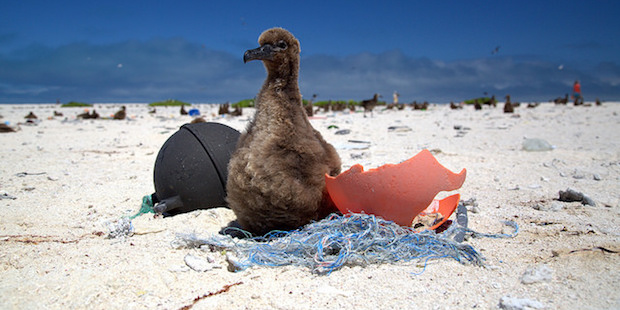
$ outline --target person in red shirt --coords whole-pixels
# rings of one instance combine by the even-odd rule
[[[574,81],[573,90],[574,104],[577,105],[583,104],[583,99],[581,95],[581,88],[580,84],[578,80]]]

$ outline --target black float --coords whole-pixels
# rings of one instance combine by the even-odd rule
[[[231,127],[218,123],[206,122],[205,123],[185,124],[164,143],[157,156],[154,168],[154,180],[155,192],[152,196],[155,205],[154,210],[165,215],[174,215],[200,209],[206,209],[225,206],[227,171],[227,166],[231,156],[235,149],[240,133]]]

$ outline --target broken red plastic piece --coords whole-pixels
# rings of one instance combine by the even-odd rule
[[[364,172],[361,165],[355,165],[348,170],[335,177],[326,175],[326,188],[336,206],[342,214],[353,213],[360,213],[373,214],[394,222],[402,226],[411,226],[413,219],[427,208],[434,208],[443,215],[443,222],[434,224],[433,228],[440,225],[450,216],[456,207],[460,198],[458,194],[439,200],[435,206],[431,205],[436,195],[441,191],[449,191],[459,189],[465,181],[466,168],[457,175],[441,165],[429,151],[425,149],[413,157],[399,164],[389,164]]]
[[[456,209],[460,200],[460,194],[455,194],[440,200],[434,199],[432,203],[428,207],[417,215],[423,215],[439,213],[441,215],[441,219],[427,229],[432,230],[437,228],[447,221],[450,216]]]

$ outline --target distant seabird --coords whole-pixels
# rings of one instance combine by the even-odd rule
[[[379,94],[375,93],[372,99],[364,100],[362,101],[360,105],[364,108],[364,117],[366,117],[365,113],[368,111],[370,111],[372,117],[372,113],[375,106],[377,105],[379,96],[381,96]]]
[[[474,106],[475,110],[482,110],[482,106],[479,102],[478,99],[474,99]]]
[[[8,125],[4,123],[0,123],[0,133],[16,132],[14,131],[16,131],[13,127],[9,126]]]
[[[555,99],[554,98],[554,103],[557,104],[562,104],[566,105],[568,102],[568,97],[569,95],[567,94],[566,93],[564,98],[560,97],[559,97]]]
[[[242,107],[239,105],[238,104],[232,112],[230,112],[230,115],[235,116],[241,116],[243,112],[242,111]]]
[[[260,47],[245,52],[243,61],[262,60],[267,72],[267,77],[256,99],[256,111],[245,132],[241,135],[237,147],[230,160],[228,168],[227,193],[227,201],[230,208],[235,212],[239,225],[244,229],[259,235],[274,230],[292,230],[318,219],[322,218],[336,210],[325,188],[325,173],[333,176],[340,173],[341,161],[334,147],[326,142],[318,131],[314,129],[310,123],[303,107],[298,84],[300,46],[298,40],[289,32],[281,28],[273,28],[262,33],[258,40]]]
[[[195,118],[189,123],[194,124],[199,123],[203,123],[207,121],[202,116],[200,117]]]
[[[30,113],[23,118],[27,119],[38,119],[38,117],[32,112],[31,111]]]
[[[494,95],[490,98],[484,98],[482,104],[491,106],[495,107],[496,106],[496,102],[495,95]]]
[[[514,113],[514,107],[512,103],[511,102],[510,95],[506,95],[506,101],[503,109],[504,111],[504,113]]]
[[[79,114],[76,116],[77,118],[88,119],[97,119],[101,116],[96,112],[97,111],[93,109],[93,111],[89,113],[90,112],[86,109],[84,113]]]
[[[332,100],[330,100],[325,104],[323,106],[323,111],[326,113],[330,111],[332,107]]]
[[[85,108],[84,112],[77,115],[76,118],[88,119],[90,118],[90,114],[87,108],[86,110]]]
[[[421,104],[419,104],[415,101],[412,103],[414,111],[415,110],[424,110],[428,109],[429,103],[426,101],[425,101]]]
[[[124,106],[122,106],[121,109],[114,114],[113,118],[117,120],[122,120],[126,118],[126,107]]]
[[[225,103],[221,105],[219,105],[218,114],[219,115],[225,115],[229,113],[229,103]]]
[[[314,113],[313,108],[314,107],[313,103],[315,99],[318,96],[315,94],[313,94],[312,98],[305,104],[304,105],[305,111],[306,109],[306,114],[309,116],[313,116]]]
[[[183,115],[187,115],[188,113],[185,109],[183,104],[182,106],[181,104],[180,114]]]

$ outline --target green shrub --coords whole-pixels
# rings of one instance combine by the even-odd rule
[[[254,99],[245,99],[231,105],[234,108],[238,107],[245,108],[250,107],[254,107]]]
[[[154,102],[150,103],[149,106],[179,106],[192,105],[189,103],[173,99],[169,99],[164,101]]]
[[[331,102],[333,105],[338,104],[346,104],[347,106],[352,104],[353,105],[359,105],[359,102],[352,100],[344,101],[346,100],[332,100]],[[322,107],[328,104],[331,101],[319,101],[314,103],[314,106]]]
[[[481,104],[486,101],[490,100],[490,97],[482,97],[478,98],[475,98],[463,101],[466,103],[464,104],[474,104],[474,101],[477,99],[480,104]]]
[[[67,103],[61,105],[61,107],[91,107],[94,105],[92,104],[80,102],[71,101]]]
[[[319,102],[314,102],[313,106],[314,104],[314,106],[323,107],[328,104],[329,101],[317,101]]]

